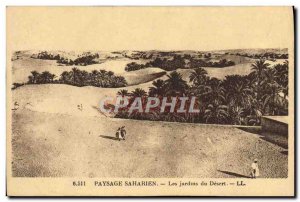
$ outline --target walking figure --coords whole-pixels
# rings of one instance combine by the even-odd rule
[[[258,177],[259,175],[258,160],[256,159],[254,159],[254,161],[251,166],[252,170],[250,176],[250,177],[254,179]]]
[[[116,133],[116,137],[120,142],[121,138],[121,128],[118,128],[118,129]]]
[[[121,136],[124,141],[125,139],[126,133],[125,126],[122,126],[121,129]]]

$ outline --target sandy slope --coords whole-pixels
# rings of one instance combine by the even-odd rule
[[[21,87],[13,91],[13,100],[19,102],[19,108],[13,111],[13,164],[14,176],[55,176],[100,177],[235,177],[241,175],[248,175],[251,162],[254,158],[259,158],[262,177],[287,177],[287,159],[286,150],[262,139],[258,135],[250,133],[231,127],[208,126],[191,124],[112,119],[101,114],[94,108],[101,97],[114,94],[120,89],[104,89],[92,87],[85,87],[81,88],[72,86],[47,84],[48,85],[30,85]],[[113,139],[116,129],[122,125],[126,126],[129,134],[127,140],[119,142]],[[151,81],[137,86],[146,89],[150,86]],[[83,104],[83,111],[77,108],[77,104]],[[126,89],[133,90],[136,86],[132,86]]]
[[[103,116],[103,114],[99,112],[99,103],[103,98],[107,97],[111,97],[115,98],[118,91],[122,89],[126,89],[130,92],[137,88],[142,88],[147,92],[152,85],[152,81],[150,81],[145,83],[137,85],[130,86],[122,88],[101,88],[89,86],[81,87],[77,87],[69,85],[61,84],[52,84],[30,85],[26,85],[18,88],[12,91],[12,106],[10,106],[10,110],[15,108],[14,103],[17,102],[19,106],[17,107],[20,109],[28,109],[34,111],[50,113],[55,113],[72,115],[81,116]],[[78,110],[78,105],[82,105],[83,110]]]
[[[13,113],[13,169],[13,176],[57,176],[96,177],[216,177],[243,177],[249,175],[251,162],[254,158],[259,158],[261,177],[287,177],[287,156],[282,148],[260,139],[259,136],[231,127],[209,126],[190,124],[113,119],[101,117],[86,117],[38,112],[27,110],[18,110]],[[126,141],[118,141],[113,138],[117,128],[122,125],[126,126],[128,133]]]
[[[126,72],[121,75],[126,79],[128,85],[130,86],[134,85],[141,84],[153,81],[156,79],[160,78],[167,73],[163,70],[159,68],[145,68],[147,69],[143,69],[135,71]]]

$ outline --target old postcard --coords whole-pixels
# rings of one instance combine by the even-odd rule
[[[292,7],[7,7],[7,195],[13,196],[294,196],[294,165],[294,27]]]

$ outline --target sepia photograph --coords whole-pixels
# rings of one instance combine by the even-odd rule
[[[292,7],[7,7],[7,165],[8,195],[15,196],[173,196],[290,196],[294,195],[294,35]],[[273,192],[260,190],[262,186],[274,187]],[[114,190],[120,188],[114,195],[106,189]],[[40,191],[39,186],[46,188]]]
[[[218,177],[275,178],[286,178],[288,169],[288,56],[287,49],[248,49],[250,50],[200,51],[139,51],[87,52],[41,51],[16,51],[12,58],[12,96],[13,100],[12,115],[12,174],[16,177],[135,177],[143,178],[176,177],[214,178]]]

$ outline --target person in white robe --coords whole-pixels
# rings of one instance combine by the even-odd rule
[[[259,173],[258,160],[256,159],[254,159],[254,161],[251,165],[252,170],[250,176],[251,174],[251,178],[255,178],[259,177]]]

